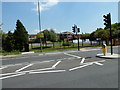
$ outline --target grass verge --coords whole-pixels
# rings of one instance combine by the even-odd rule
[[[61,51],[65,51],[74,50],[78,50],[78,47],[71,47],[59,48],[55,48],[49,47],[51,48],[45,48],[41,51],[44,52],[50,52]],[[3,56],[8,55],[15,55],[23,53],[19,51],[6,52],[4,51],[2,52],[0,52],[0,55],[5,55]],[[37,45],[35,49],[31,49],[30,51],[34,51],[35,53],[40,52],[41,52],[39,45],[38,47]],[[83,48],[96,48],[100,46],[83,46],[85,47],[80,47],[80,49]]]

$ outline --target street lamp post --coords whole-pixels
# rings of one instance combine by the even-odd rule
[[[39,0],[38,1],[38,11],[39,23],[39,28],[41,34],[41,22],[40,9]],[[42,41],[40,36],[40,49],[42,53]]]

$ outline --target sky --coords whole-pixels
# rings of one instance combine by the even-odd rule
[[[41,20],[41,24],[42,30],[53,28],[54,29],[56,33],[64,32],[67,31],[72,32],[72,27],[75,23],[80,29],[80,33],[90,33],[94,31],[98,28],[104,28],[103,14],[107,15],[105,14],[111,13],[112,17],[112,23],[114,23],[118,22],[118,2],[59,2],[59,0],[53,0],[56,2],[50,2],[51,0],[46,1],[48,2],[43,2],[40,4]],[[18,19],[22,22],[29,34],[35,34],[39,32],[38,21],[38,14],[37,10],[38,10],[36,2],[2,2],[2,18],[3,28],[2,26],[3,31],[7,33],[9,31],[14,31],[16,27],[16,22]]]

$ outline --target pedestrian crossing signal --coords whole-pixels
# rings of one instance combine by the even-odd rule
[[[72,29],[75,34],[75,26],[73,26]]]

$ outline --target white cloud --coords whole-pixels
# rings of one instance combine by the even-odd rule
[[[36,29],[32,31],[35,33],[39,33],[41,31],[37,29]]]
[[[40,32],[40,30],[36,29],[32,30],[31,31],[30,29],[29,34],[36,34]]]
[[[58,4],[59,2],[59,0],[42,0],[44,1],[40,2],[40,11],[44,11],[49,9],[53,6]],[[37,7],[33,8],[34,11],[38,11],[38,3],[36,2],[34,2],[34,5]]]

